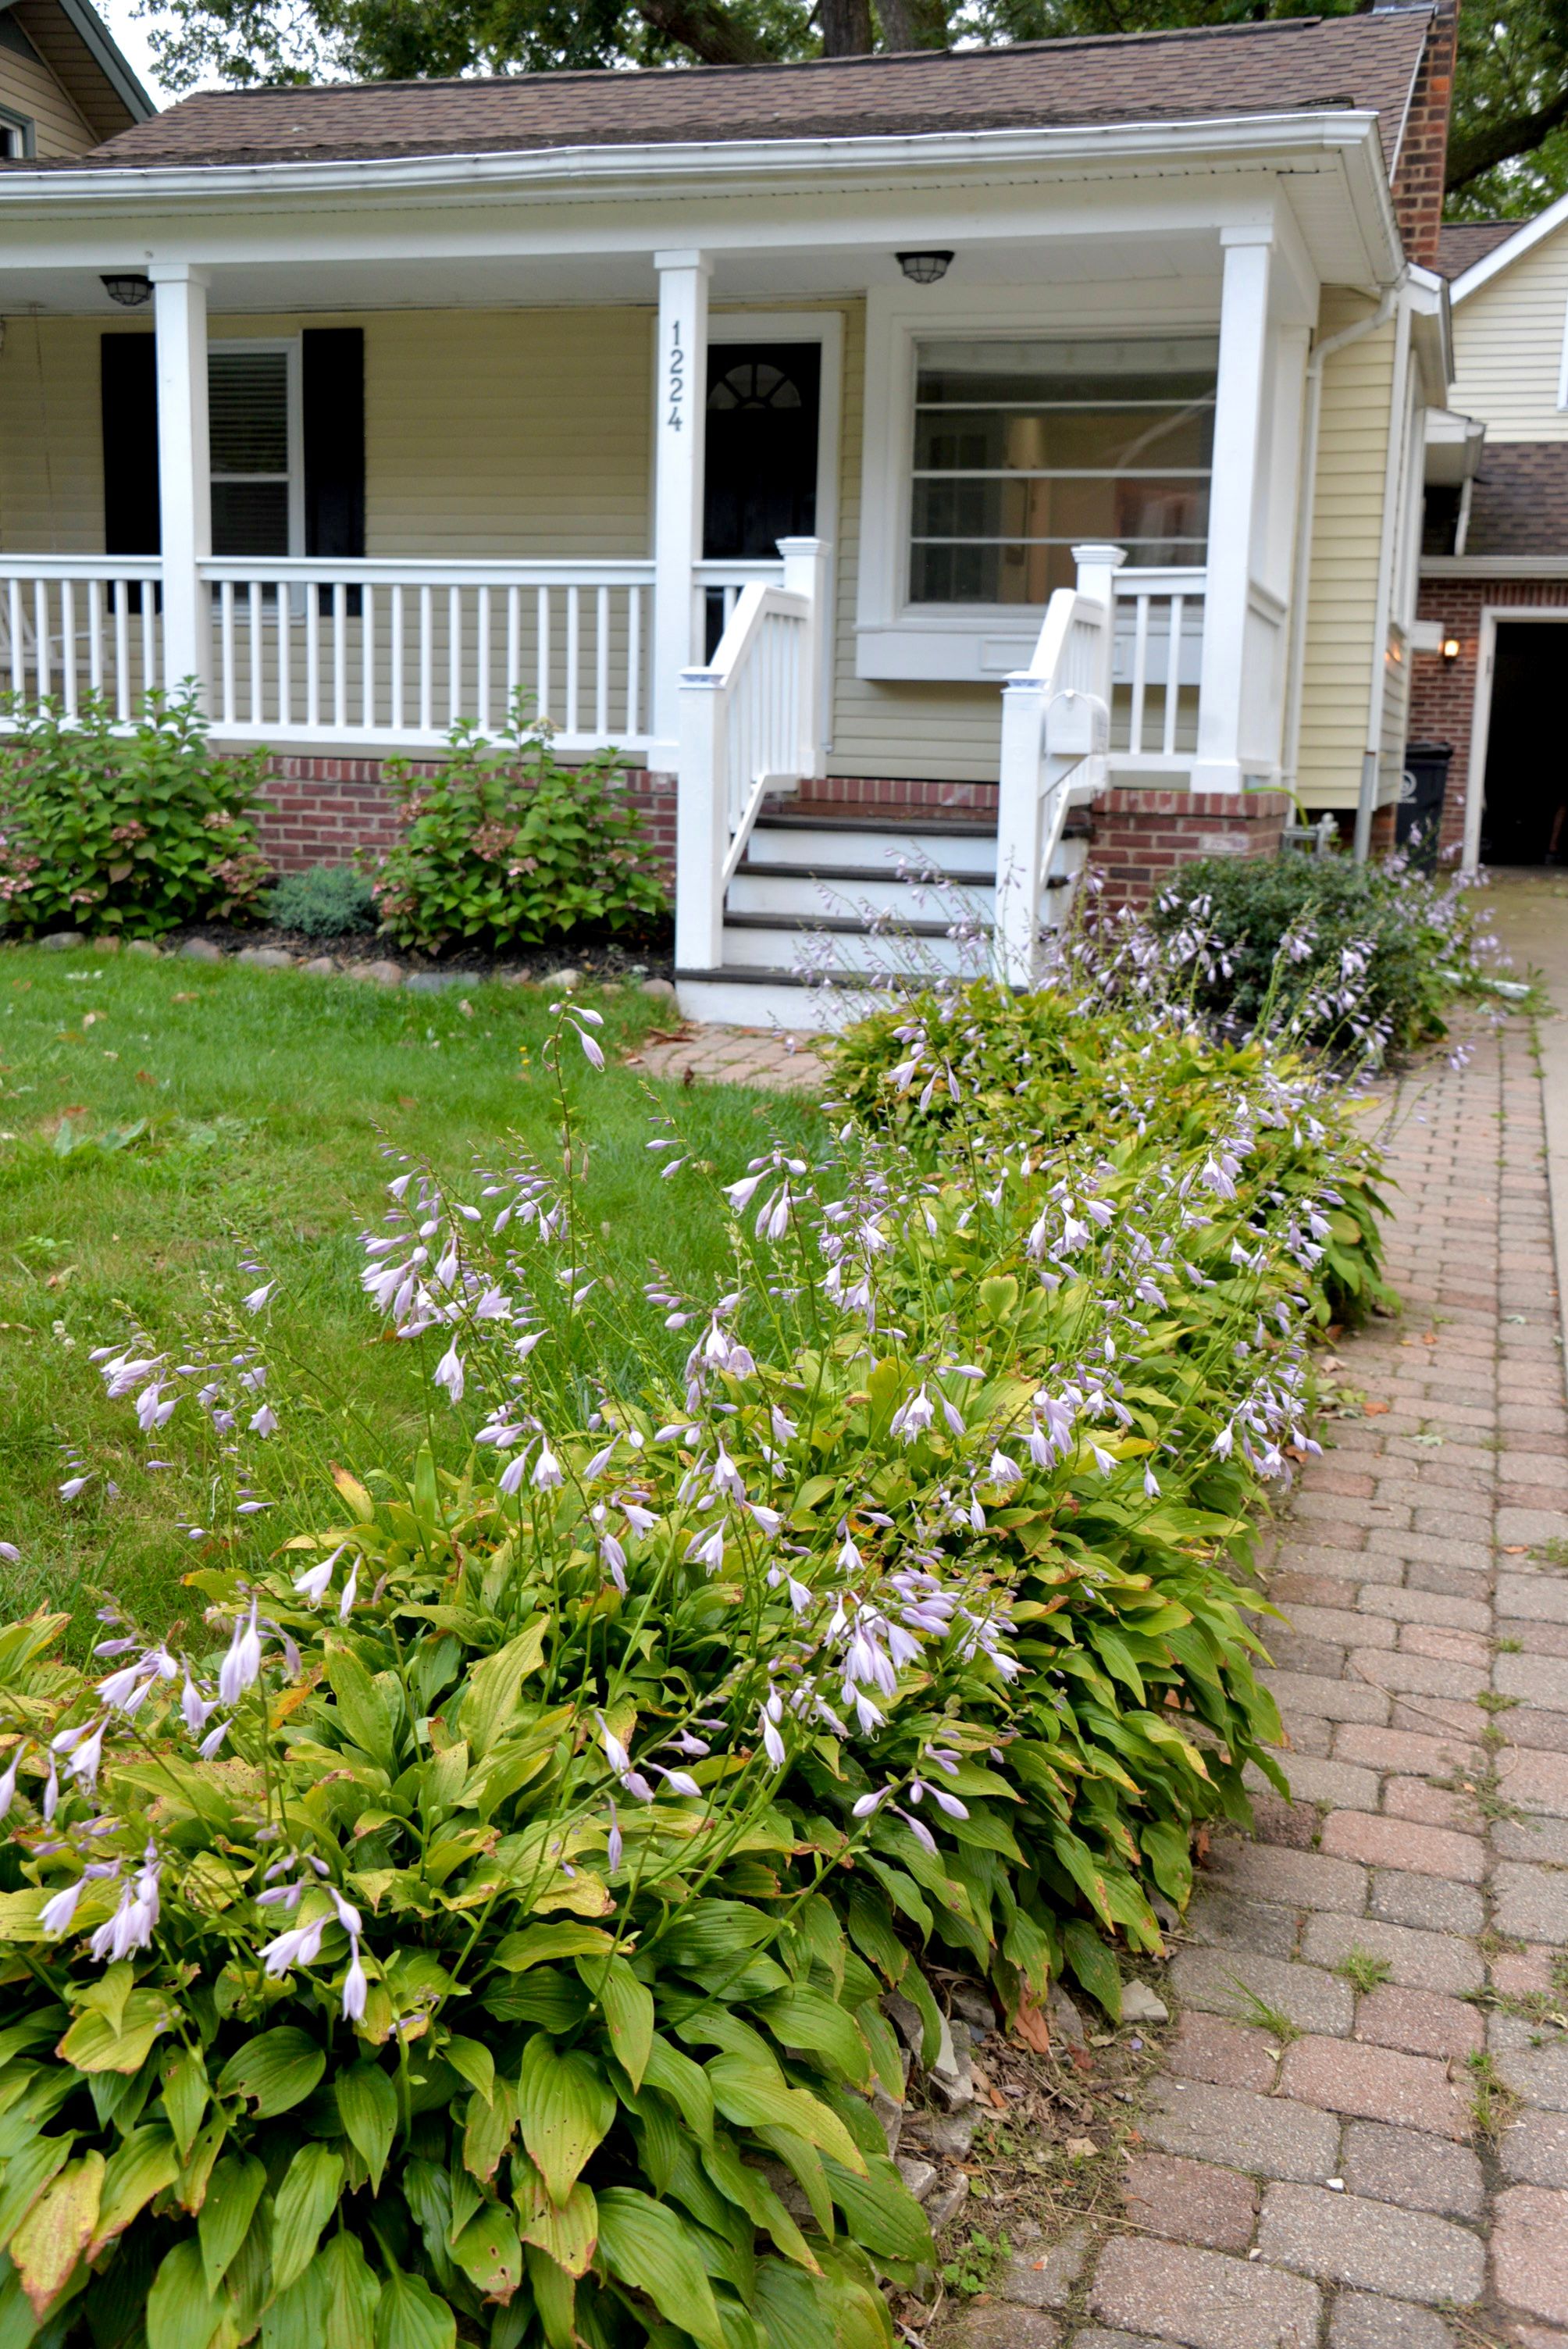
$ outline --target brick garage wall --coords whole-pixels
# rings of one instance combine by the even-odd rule
[[[1111,790],[1093,804],[1089,868],[1103,880],[1107,903],[1142,905],[1178,868],[1212,856],[1268,857],[1277,854],[1291,804],[1284,793],[1270,792],[1237,795],[1123,787]]]
[[[1406,254],[1410,260],[1433,269],[1438,266],[1458,24],[1458,0],[1439,0],[1428,36],[1402,133],[1393,184],[1394,203]]]
[[[1445,637],[1459,642],[1459,657],[1448,663],[1438,653],[1414,656],[1408,727],[1410,740],[1447,740],[1453,745],[1440,840],[1442,849],[1463,845],[1479,669],[1480,616],[1483,605],[1518,609],[1568,608],[1568,579],[1426,579],[1421,583],[1419,616],[1439,622]]]
[[[317,864],[346,865],[360,853],[373,858],[391,846],[401,830],[398,808],[382,779],[382,761],[274,753],[268,760],[264,806],[259,828],[262,849],[278,872],[294,872]],[[673,876],[676,840],[676,778],[638,769],[627,771],[626,794],[640,810],[657,861],[667,880]],[[416,774],[435,774],[441,762],[411,762]]]

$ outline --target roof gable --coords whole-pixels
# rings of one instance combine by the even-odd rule
[[[118,167],[305,161],[625,145],[827,138],[1188,120],[1350,109],[1376,111],[1390,177],[1433,10],[1424,4],[1329,19],[1313,17],[1141,35],[767,66],[531,74],[491,78],[201,92],[95,150],[92,163]]]
[[[0,0],[0,15],[55,78],[97,140],[109,140],[130,126],[140,124],[154,114],[154,105],[89,0]]]
[[[1452,300],[1461,302],[1535,248],[1568,221],[1568,196],[1564,196],[1532,219],[1517,222],[1452,225],[1444,231],[1445,241],[1470,225],[1501,232],[1486,247],[1470,257],[1464,256],[1462,244],[1453,249],[1465,265],[1453,274]]]

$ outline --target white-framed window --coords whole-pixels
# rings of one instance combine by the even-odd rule
[[[304,554],[304,483],[301,347],[297,338],[272,341],[219,340],[209,346],[209,414],[212,550],[218,557],[284,557]]]
[[[917,341],[906,596],[910,606],[1039,606],[1077,575],[1071,548],[1082,542],[1115,543],[1127,550],[1129,567],[1198,566],[1206,559],[1218,344],[1217,336],[934,336]]]
[[[19,160],[30,159],[36,154],[36,134],[34,119],[6,108],[0,108],[0,160]]]
[[[1073,543],[1112,542],[1128,547],[1130,566],[1161,574],[1171,585],[1197,586],[1207,559],[1218,344],[1218,304],[1175,277],[1085,292],[1074,286],[877,287],[868,295],[865,427],[856,634],[856,673],[868,679],[956,682],[1000,678],[1028,661],[1050,593],[1074,579]]]

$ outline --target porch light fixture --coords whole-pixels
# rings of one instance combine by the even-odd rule
[[[1441,655],[1445,662],[1451,663],[1458,659],[1461,648],[1459,638],[1449,636],[1445,638],[1441,646]]]
[[[896,257],[903,275],[912,282],[920,285],[931,285],[938,282],[945,276],[954,256],[953,251],[907,251],[897,253]]]
[[[151,299],[152,286],[150,279],[144,274],[125,273],[103,274],[100,281],[110,299],[124,307],[134,308],[145,305]]]

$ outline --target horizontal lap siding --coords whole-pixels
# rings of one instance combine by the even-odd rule
[[[1451,408],[1486,421],[1489,441],[1568,440],[1568,415],[1558,405],[1568,300],[1568,232],[1561,228],[1453,307],[1453,323],[1457,378],[1449,402]]]
[[[0,548],[8,553],[92,554],[102,550],[104,529],[98,336],[110,321],[47,320],[13,316],[6,320],[5,348],[0,362]]]
[[[52,73],[39,59],[26,57],[8,47],[0,50],[0,105],[31,119],[35,126],[36,152],[40,159],[61,159],[82,155],[98,141]]]
[[[1332,356],[1324,366],[1304,680],[1298,792],[1307,808],[1353,806],[1357,798],[1369,708],[1371,653],[1377,629],[1377,594],[1395,331],[1391,326]],[[1354,295],[1329,294],[1324,302],[1319,332],[1325,339],[1365,314],[1370,305]]]

